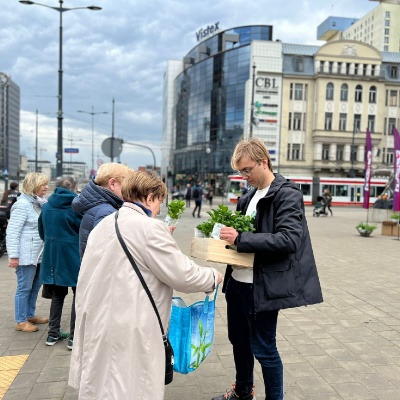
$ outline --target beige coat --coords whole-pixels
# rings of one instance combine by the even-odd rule
[[[90,235],[79,275],[76,296],[76,325],[69,377],[69,385],[79,389],[79,400],[162,400],[164,396],[164,384],[165,358],[161,332],[157,318],[145,291],[119,243],[115,231],[115,214],[112,214],[99,223]],[[198,266],[180,251],[164,222],[148,217],[141,208],[131,203],[125,203],[119,212],[118,222],[121,233],[147,284],[156,304],[166,332],[169,323],[172,293],[173,289],[187,293],[212,291],[214,280],[212,269]]]

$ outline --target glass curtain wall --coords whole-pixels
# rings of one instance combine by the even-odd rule
[[[175,79],[175,87],[177,102],[175,106],[175,147],[173,164],[176,184],[183,185],[188,182],[198,180],[214,185],[219,180],[223,187],[224,176],[232,173],[230,165],[230,160],[234,147],[242,136],[244,131],[245,89],[245,85],[250,73],[250,45],[253,40],[272,40],[272,26],[249,26],[235,28],[219,33],[204,41],[189,52],[185,59],[185,70]]]

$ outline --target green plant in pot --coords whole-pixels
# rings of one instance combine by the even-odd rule
[[[173,200],[167,205],[168,209],[168,212],[166,217],[164,221],[169,226],[175,226],[183,213],[185,209],[185,201],[183,200]]]
[[[377,227],[376,225],[370,224],[366,222],[360,222],[356,227],[356,228],[361,236],[369,237],[372,233]]]
[[[390,218],[392,222],[396,222],[398,223],[400,219],[400,213],[392,213],[390,216]]]

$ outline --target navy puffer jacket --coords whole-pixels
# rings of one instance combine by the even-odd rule
[[[111,214],[120,208],[123,203],[122,199],[109,190],[98,185],[91,180],[84,188],[79,196],[75,198],[72,204],[72,209],[77,213],[84,213],[79,232],[79,243],[80,257],[82,258],[85,250],[89,234],[96,225],[105,217]]]

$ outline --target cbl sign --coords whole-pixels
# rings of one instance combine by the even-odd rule
[[[202,28],[198,31],[196,33],[196,37],[198,42],[204,39],[209,36],[213,35],[215,33],[219,30],[219,21],[212,25],[209,25],[205,28],[204,29]]]

